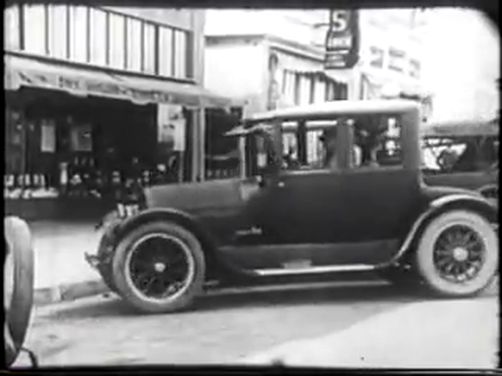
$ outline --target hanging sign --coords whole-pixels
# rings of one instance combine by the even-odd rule
[[[359,21],[358,12],[354,10],[330,10],[330,21],[325,43],[326,52],[325,69],[346,69],[351,68],[359,61]]]

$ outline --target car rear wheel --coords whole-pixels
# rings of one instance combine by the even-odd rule
[[[34,255],[32,245],[32,237],[27,223],[19,218],[15,217],[6,217],[4,220],[4,231],[6,251],[5,253],[4,276],[4,300],[5,316],[4,333],[10,345],[6,350],[7,364],[12,364],[17,356],[23,344],[29,324],[32,308],[33,301],[34,267]]]
[[[201,245],[197,238],[190,232],[184,228],[174,223],[157,221],[142,225],[131,232],[118,244],[113,260],[113,278],[119,294],[130,304],[137,309],[145,313],[164,313],[177,311],[187,308],[191,304],[195,297],[201,293],[205,276],[205,260]]]
[[[442,295],[457,297],[475,295],[488,286],[496,275],[498,264],[498,245],[497,236],[490,223],[483,217],[471,211],[454,210],[445,213],[432,220],[425,230],[419,242],[416,254],[416,267],[426,286],[433,291]]]

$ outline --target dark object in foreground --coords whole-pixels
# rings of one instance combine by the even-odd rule
[[[246,144],[246,177],[197,183],[155,186],[144,190],[144,198],[120,213],[112,213],[104,223],[104,233],[96,256],[88,256],[88,261],[97,268],[107,285],[141,312],[171,312],[187,308],[202,291],[205,283],[212,281],[225,285],[307,276],[325,276],[343,272],[375,271],[398,284],[420,284],[436,293],[456,297],[472,296],[483,290],[496,275],[498,262],[498,240],[493,227],[497,219],[497,208],[476,192],[448,187],[429,187],[423,183],[420,167],[419,109],[415,103],[401,100],[339,101],[273,111],[253,116],[226,135],[243,137]],[[282,158],[286,138],[295,140],[288,155],[289,164]],[[312,142],[322,134],[324,150]]]
[[[22,350],[25,338],[29,325],[33,302],[34,276],[34,257],[32,245],[32,237],[27,223],[20,218],[8,216],[4,218],[4,236],[6,248],[4,270],[4,301],[5,315],[4,328],[6,363],[8,367],[13,364]],[[36,359],[30,353],[30,360],[35,359],[36,366]]]

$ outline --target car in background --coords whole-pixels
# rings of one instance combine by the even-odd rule
[[[499,121],[497,119],[489,122],[473,121],[456,121],[427,124],[422,127],[422,147],[425,165],[422,170],[424,174],[424,181],[430,185],[437,185],[459,187],[478,191],[486,197],[498,204],[498,181],[499,169],[498,165],[499,139]]]
[[[493,226],[497,219],[498,209],[479,193],[458,188],[425,185],[420,167],[420,109],[416,103],[405,100],[342,101],[268,111],[245,118],[241,125],[226,134],[230,137],[240,137],[245,147],[243,177],[173,185],[158,185],[144,189],[136,202],[129,202],[126,209],[103,220],[103,235],[96,255],[86,254],[87,261],[99,271],[107,285],[133,307],[144,313],[172,312],[187,309],[209,284],[220,286],[297,281],[303,277],[336,278],[340,273],[377,272],[396,283],[416,283],[438,294],[453,297],[472,297],[489,285],[498,271],[498,239]]]

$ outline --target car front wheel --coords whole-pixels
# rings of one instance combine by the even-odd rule
[[[420,239],[415,257],[417,270],[425,285],[435,292],[443,295],[460,297],[474,295],[488,286],[496,275],[498,264],[498,243],[497,236],[490,223],[483,217],[471,211],[453,210],[440,215],[432,220],[428,225]]]
[[[174,223],[157,221],[142,225],[132,231],[118,244],[113,260],[113,276],[116,288],[124,300],[140,311],[147,313],[165,313],[181,310],[188,307],[196,296],[201,292],[205,275],[205,261],[201,245],[195,236],[189,231]]]

